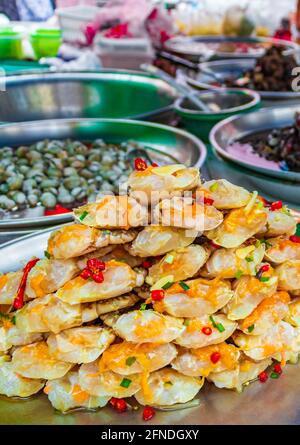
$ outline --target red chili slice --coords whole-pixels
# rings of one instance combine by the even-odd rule
[[[280,364],[278,363],[274,365],[274,372],[280,375],[281,373],[282,375],[282,369]]]
[[[124,399],[120,399],[116,398],[112,397],[114,398],[111,398],[110,403],[114,409],[120,413],[122,413],[126,411],[127,409],[127,404],[125,400]]]
[[[213,205],[214,201],[214,200],[210,198],[204,197],[204,201],[203,201],[205,205],[209,205],[209,206]]]
[[[84,269],[83,269],[80,275],[80,277],[86,280],[92,276],[92,275],[91,271],[87,268],[86,268]]]
[[[102,272],[100,270],[100,272],[93,274],[92,277],[95,282],[99,284],[103,282],[104,280],[104,276]]]
[[[155,412],[154,408],[150,407],[151,406],[146,406],[143,411],[143,420],[146,421],[147,421],[153,418],[155,414]]]
[[[266,371],[261,372],[258,376],[258,377],[261,383],[265,383],[268,379],[268,375]]]
[[[146,269],[147,269],[151,267],[152,263],[150,261],[146,260],[144,262],[143,260],[142,267]]]
[[[24,303],[24,298],[25,290],[27,282],[28,275],[31,270],[36,264],[36,263],[41,259],[37,258],[28,262],[25,266],[23,270],[23,274],[18,288],[16,296],[13,303],[13,306],[15,309],[19,309],[23,307]]]
[[[262,266],[259,270],[259,272],[263,273],[269,271],[270,269],[270,265],[268,264],[266,264]]]
[[[87,268],[91,270],[99,270],[97,271],[105,270],[105,264],[104,262],[99,260],[95,258],[94,258],[87,260]]]
[[[143,171],[147,169],[147,163],[141,158],[136,158],[134,162],[134,164],[135,170],[139,171]]]
[[[151,291],[151,299],[154,301],[160,301],[164,298],[165,294],[164,290],[160,289],[162,290],[155,290]]]
[[[292,241],[294,243],[300,243],[300,237],[295,235],[291,236],[290,235],[289,240]]]
[[[208,326],[204,326],[206,327],[203,327],[201,331],[202,331],[202,333],[208,336],[212,334],[212,329]]]
[[[270,210],[273,211],[280,210],[283,206],[283,205],[282,201],[275,201],[277,202],[273,202],[270,207]]]
[[[213,364],[215,364],[220,360],[221,356],[221,354],[219,352],[215,352],[211,354],[210,359]]]

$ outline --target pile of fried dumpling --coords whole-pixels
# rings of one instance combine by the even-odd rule
[[[160,407],[189,402],[197,395],[206,380],[220,388],[241,390],[245,384],[255,379],[275,361],[283,364],[297,361],[300,349],[300,240],[296,235],[296,220],[285,206],[265,203],[255,192],[251,193],[222,179],[202,182],[198,169],[179,165],[153,166],[134,171],[129,177],[127,193],[119,196],[104,195],[96,202],[74,210],[75,223],[63,226],[50,234],[45,258],[39,260],[29,273],[26,284],[24,306],[17,310],[11,309],[22,278],[23,269],[0,276],[1,327],[0,332],[0,393],[9,397],[28,397],[43,390],[55,409],[65,412],[75,408],[97,408],[105,406],[111,398],[133,397],[142,405]],[[90,264],[103,266],[95,277],[88,268]],[[157,192],[154,208],[148,202],[153,192]],[[153,212],[156,224],[149,224]]]

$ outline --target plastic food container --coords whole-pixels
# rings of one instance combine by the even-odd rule
[[[57,54],[62,42],[61,31],[56,29],[38,29],[30,35],[30,39],[34,52],[37,58],[46,57],[55,57]]]
[[[151,63],[154,57],[153,49],[150,40],[147,38],[111,38],[105,37],[98,33],[95,40],[95,45],[96,51],[101,60],[103,68],[111,68],[128,69],[139,70],[142,63]]]
[[[73,6],[75,7],[60,8],[56,10],[56,12],[62,32],[64,41],[72,43],[86,43],[86,37],[84,31],[87,25],[94,21],[95,17],[100,10],[100,8],[93,6]]]
[[[22,34],[12,29],[0,29],[0,59],[20,59],[23,57],[22,44]]]
[[[260,98],[259,94],[251,90],[231,89],[225,89],[227,90],[214,92],[212,91],[206,91],[198,92],[204,102],[216,108],[216,112],[208,113],[202,111],[196,110],[194,105],[189,102],[186,98],[179,98],[175,103],[175,111],[181,118],[186,129],[193,133],[206,142],[209,142],[209,134],[212,128],[219,122],[224,119],[234,115],[252,111],[260,107]]]

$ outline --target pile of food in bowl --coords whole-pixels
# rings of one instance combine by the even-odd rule
[[[0,394],[10,397],[28,397],[43,390],[53,407],[65,413],[76,408],[94,409],[109,405],[120,414],[133,406],[143,406],[143,420],[150,420],[158,409],[164,409],[192,402],[207,380],[219,388],[242,390],[249,382],[257,379],[262,383],[280,377],[287,362],[296,362],[300,352],[300,238],[295,235],[296,220],[281,202],[267,203],[243,188],[221,179],[201,183],[198,169],[178,164],[160,167],[156,165],[147,166],[143,159],[135,159],[135,170],[128,177],[128,194],[114,196],[108,195],[74,210],[75,223],[63,226],[51,233],[44,258],[33,258],[22,269],[2,275],[0,279],[1,326],[0,333]]]
[[[243,76],[236,79],[227,79],[225,82],[226,86],[231,87],[242,87],[252,89],[257,91],[276,92],[288,92],[292,91],[292,82],[294,78],[292,75],[293,69],[297,67],[298,63],[293,55],[284,55],[284,48],[277,46],[273,46],[268,49],[264,55],[257,60],[254,68],[243,74]]]

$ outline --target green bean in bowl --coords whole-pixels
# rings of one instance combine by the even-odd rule
[[[43,140],[29,146],[7,147],[0,148],[0,219],[36,216],[51,215],[70,211],[74,207],[96,199],[99,192],[118,192],[119,184],[125,182],[133,167],[133,153],[142,151],[146,154],[142,146],[134,142],[130,141],[119,144],[109,144],[99,139],[92,142],[84,142],[68,139],[66,140]]]

